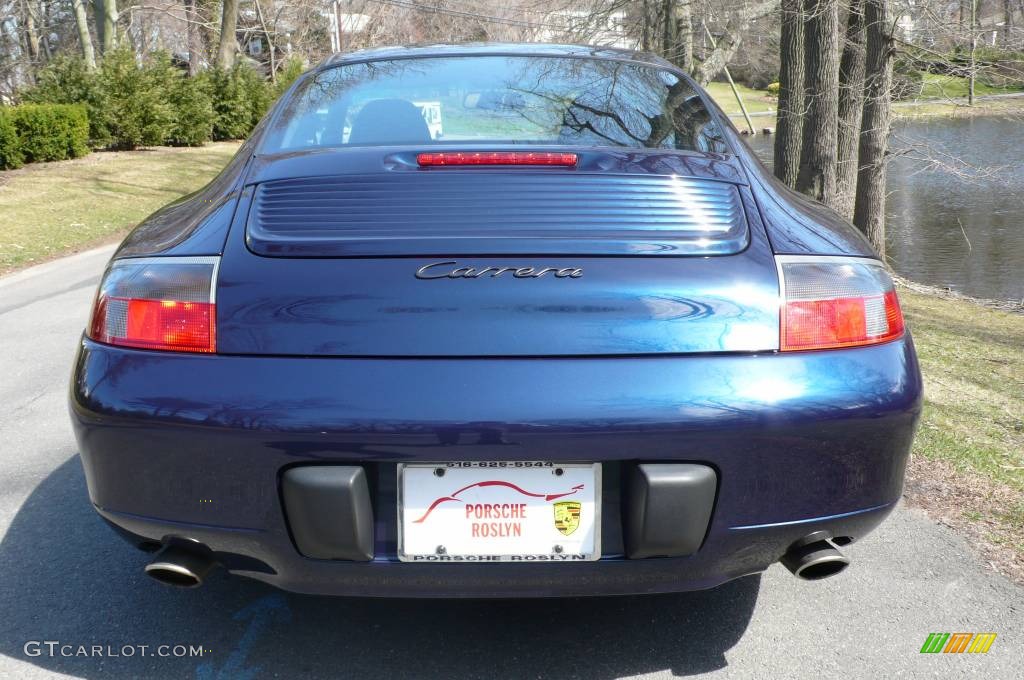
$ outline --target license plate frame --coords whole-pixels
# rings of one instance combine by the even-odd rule
[[[402,562],[436,564],[493,562],[504,563],[545,563],[595,561],[601,558],[601,531],[602,465],[594,462],[510,461],[443,461],[433,462],[399,463],[397,469],[397,557]],[[536,517],[538,511],[543,519],[544,504],[566,506],[562,512],[563,524],[572,525],[573,520],[566,515],[575,512],[576,526],[567,536],[558,528],[559,514],[549,514],[551,529],[551,546],[549,550],[497,551],[473,551],[459,550],[466,539],[456,540],[455,550],[442,552],[423,550],[422,536],[415,536],[409,541],[413,550],[405,550],[414,520],[406,521],[406,481],[411,476],[423,481],[426,470],[433,477],[437,468],[444,469],[448,484],[433,480],[437,490],[459,486],[458,482],[472,480],[477,472],[490,474],[483,477],[495,477],[487,491],[488,497],[494,492],[523,496],[526,514],[535,531],[540,531]],[[481,495],[485,489],[477,481],[469,490],[458,488],[464,498],[455,498],[456,494],[449,491],[448,501],[462,501],[449,504],[449,521],[451,507],[464,508],[468,503],[464,499]],[[531,483],[540,492],[525,490],[521,483],[516,490],[509,487],[508,478]],[[409,510],[419,514],[431,506],[414,499],[420,505]],[[571,482],[585,479],[583,489],[573,490]],[[586,525],[579,538],[571,539],[581,523]],[[535,535],[529,539],[537,546],[542,537]],[[593,516],[588,524],[582,520],[587,514]],[[410,495],[423,497],[417,489]],[[434,494],[439,498],[445,495],[438,491]],[[504,503],[483,503],[493,506]]]

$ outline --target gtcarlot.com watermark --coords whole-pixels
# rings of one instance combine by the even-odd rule
[[[75,644],[50,640],[31,640],[24,643],[23,652],[28,657],[104,657],[108,658],[129,657],[152,657],[181,658],[202,657],[205,652],[211,652],[200,645],[170,644],[148,645],[143,644],[132,645]]]

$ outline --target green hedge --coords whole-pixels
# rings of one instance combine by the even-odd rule
[[[39,162],[61,160],[83,156],[89,152],[89,123],[85,107],[78,105],[44,104],[26,104],[21,106],[0,108],[0,169],[18,168],[25,162]]]
[[[14,109],[10,107],[0,107],[0,170],[20,167],[24,163],[24,158],[14,121]]]
[[[21,150],[27,162],[40,162],[60,160],[79,157],[88,153],[89,124],[85,107],[78,105],[40,104],[25,104],[13,108],[14,123],[19,139]]]
[[[87,69],[80,57],[58,56],[39,72],[35,86],[19,93],[26,104],[15,107],[0,107],[0,169],[15,168],[26,162],[53,160],[82,156],[91,148],[132,149],[140,146],[177,145],[198,146],[212,140],[246,138],[277,97],[305,70],[301,60],[294,58],[284,64],[275,83],[270,83],[253,67],[243,62],[226,71],[211,69],[191,78],[164,52],[157,52],[141,63],[130,49],[123,47],[107,53],[95,69]]]
[[[247,137],[269,108],[275,98],[273,87],[263,79],[261,75],[246,65],[237,64],[230,71],[214,70],[205,72],[202,77],[211,94],[215,114],[212,138],[216,140],[231,139],[241,139]]]
[[[173,114],[173,122],[166,137],[167,143],[174,145],[199,146],[212,139],[215,121],[215,113],[212,101],[212,95],[206,82],[199,78],[189,78],[179,71],[169,79],[167,95]]]
[[[90,145],[101,148],[132,149],[138,146],[173,145],[199,145],[211,140],[245,138],[276,99],[304,70],[301,60],[293,59],[284,64],[276,84],[267,82],[261,74],[247,64],[240,63],[228,71],[212,69],[191,78],[180,68],[175,66],[167,53],[156,53],[142,64],[130,49],[122,48],[107,53],[94,71],[87,70],[79,58],[59,57],[41,71],[33,88],[21,93],[25,101],[58,104],[82,104],[88,111]]]

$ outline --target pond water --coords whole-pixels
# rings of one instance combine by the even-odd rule
[[[887,224],[887,258],[897,273],[918,282],[952,289],[976,297],[1024,300],[1024,120],[998,117],[977,117],[959,119],[931,119],[898,122],[894,127],[892,146],[900,154],[890,163],[888,179]],[[770,160],[773,137],[759,135],[748,140],[761,158]]]

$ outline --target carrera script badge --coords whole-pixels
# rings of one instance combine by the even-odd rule
[[[500,267],[491,266],[487,267],[458,266],[458,261],[444,261],[426,264],[415,271],[416,278],[425,280],[438,279],[459,279],[496,278],[507,274],[514,278],[541,278],[548,275],[558,278],[580,278],[583,274],[583,269],[574,267],[514,267],[510,266]]]

